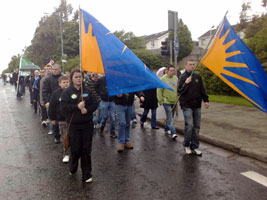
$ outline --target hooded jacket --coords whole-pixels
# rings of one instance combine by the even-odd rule
[[[42,93],[43,101],[45,104],[49,102],[50,98],[50,97],[52,94],[56,89],[60,88],[58,81],[58,80],[61,75],[62,74],[57,74],[59,75],[51,75],[46,78],[43,83]]]
[[[181,96],[179,100],[180,100],[180,105],[182,109],[185,108],[191,108],[193,109],[201,107],[202,100],[205,102],[209,102],[208,95],[207,95],[204,87],[203,84],[201,76],[195,73],[194,73],[192,77],[192,81],[188,84],[185,83],[186,79],[192,74],[189,72],[185,72],[181,77],[180,82],[179,80],[178,92]]]
[[[81,96],[81,87],[78,91],[72,84],[62,92],[61,99],[60,107],[63,114],[67,123],[69,123],[72,117],[71,125],[84,125],[90,123],[92,123],[93,116],[93,112],[97,109],[98,106],[97,101],[95,97],[91,91],[87,88],[83,87],[83,101],[85,101],[85,108],[87,109],[87,113],[86,114],[82,114],[80,109],[78,107],[78,103],[82,101]]]

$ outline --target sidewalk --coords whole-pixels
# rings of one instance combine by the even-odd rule
[[[202,105],[202,115],[200,133],[200,140],[232,151],[264,162],[267,162],[267,114],[264,113],[255,108],[238,106],[211,102],[209,109],[205,109]],[[174,120],[177,133],[183,134],[184,124],[183,113],[179,107],[178,116]],[[159,106],[157,110],[157,119],[158,125],[164,127],[163,122],[166,118],[163,106]],[[139,107],[139,105],[136,101],[136,114],[142,115],[143,109]],[[148,116],[149,120],[151,116],[151,111]]]

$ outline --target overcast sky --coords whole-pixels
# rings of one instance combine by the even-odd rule
[[[188,27],[191,32],[194,41],[213,26],[217,26],[228,9],[227,17],[231,25],[238,23],[241,10],[241,6],[244,0],[165,0],[161,1],[157,0],[134,0],[136,1],[122,0],[67,0],[68,3],[72,5],[75,11],[79,6],[88,12],[101,22],[107,28],[112,32],[119,30],[124,30],[127,32],[132,32],[137,36],[147,35],[167,30],[168,26],[168,10],[178,11],[178,15]],[[60,0],[6,0],[1,6],[0,18],[1,30],[0,40],[1,48],[0,53],[1,57],[0,64],[0,73],[7,68],[12,56],[22,53],[22,49],[30,44],[37,26],[41,17],[48,13],[52,13],[56,7],[60,5]],[[253,0],[252,9],[253,13],[259,14],[265,11],[261,4],[261,0]]]

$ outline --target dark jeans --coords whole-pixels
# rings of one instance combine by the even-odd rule
[[[17,93],[17,97],[20,98],[22,97],[22,85],[18,85]]]
[[[42,121],[44,121],[48,119],[47,112],[47,110],[45,106],[40,105],[41,107],[41,113]]]
[[[189,147],[192,149],[197,149],[199,146],[199,132],[200,128],[201,112],[201,108],[192,109],[190,108],[183,108],[184,119],[185,123],[184,134],[184,139],[183,144],[185,147]]]
[[[71,173],[75,173],[77,171],[79,159],[81,158],[82,179],[84,181],[91,177],[91,169],[92,171],[91,160],[92,145],[93,135],[93,122],[92,122],[88,124],[74,125],[71,124],[69,130],[69,139],[71,151],[71,155],[70,170]]]
[[[53,132],[55,139],[59,140],[61,135],[60,136],[60,131],[58,123],[55,124],[57,125],[53,125]]]
[[[156,127],[156,109],[151,109],[151,125],[152,129],[154,127]],[[149,112],[150,109],[144,108],[144,111],[142,115],[140,120],[142,123],[146,122],[147,118],[147,116]]]

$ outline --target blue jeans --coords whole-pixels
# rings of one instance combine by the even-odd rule
[[[115,104],[116,103],[112,102],[101,101],[99,106],[101,113],[102,117],[101,122],[101,127],[105,127],[106,122],[108,117],[110,117],[110,132],[116,131],[115,130]]]
[[[101,122],[101,116],[100,105],[99,103],[98,109],[94,112],[93,113],[93,121],[94,125],[102,123]]]
[[[165,131],[166,133],[169,129],[171,131],[171,135],[176,134],[176,130],[174,126],[173,119],[174,115],[174,111],[169,117],[166,122]],[[167,117],[169,112],[171,111],[173,104],[163,104],[165,111],[166,115],[166,119]]]
[[[184,119],[185,123],[184,134],[184,139],[183,144],[185,147],[189,147],[192,149],[197,149],[199,146],[199,132],[200,128],[201,112],[201,108],[192,109],[190,108],[183,108]]]
[[[131,107],[130,121],[131,120],[132,120],[136,119],[136,115],[134,103]]]
[[[49,125],[49,131],[52,131],[54,134],[54,131],[53,126],[49,117],[48,115]],[[49,112],[49,108],[45,108],[47,109],[47,115]]]
[[[154,127],[156,127],[156,109],[151,109],[151,125],[152,129]],[[147,118],[147,116],[149,112],[150,109],[144,108],[144,111],[142,115],[140,120],[142,123],[146,122]]]
[[[128,106],[116,105],[116,108],[118,120],[118,141],[121,145],[126,143],[129,142],[130,138],[130,122],[131,106]]]

